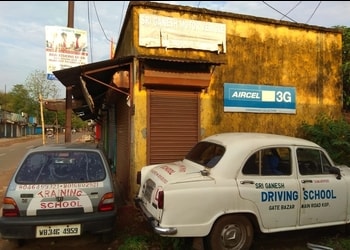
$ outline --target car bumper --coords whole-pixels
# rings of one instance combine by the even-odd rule
[[[177,228],[173,227],[161,227],[155,218],[148,212],[141,199],[139,198],[135,198],[135,205],[140,209],[142,213],[149,222],[151,225],[153,229],[157,234],[166,236],[167,235],[175,235],[177,232]]]
[[[52,216],[44,218],[36,217],[0,217],[0,228],[1,238],[6,239],[30,239],[35,238],[36,226],[41,225],[56,225],[77,224],[81,224],[81,235],[86,233],[97,234],[107,233],[113,230],[115,225],[117,212],[115,210],[110,212],[105,212],[97,214],[92,214],[76,215],[71,218],[61,218]]]

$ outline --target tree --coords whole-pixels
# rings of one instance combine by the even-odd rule
[[[88,126],[88,122],[86,121],[84,121],[74,113],[72,115],[72,128],[79,129],[87,129]]]
[[[23,112],[33,116],[38,115],[37,104],[29,95],[28,90],[23,86],[25,85],[18,84],[13,86],[12,91],[8,94],[9,98],[8,100],[7,107],[8,111],[11,111],[17,113]]]
[[[42,71],[36,70],[28,76],[25,82],[25,86],[28,91],[30,96],[35,100],[39,100],[39,95],[41,94],[43,99],[47,99],[49,98],[54,99],[58,97],[58,88],[54,83],[53,81],[49,80],[46,79],[46,74]]]
[[[345,111],[349,112],[350,110],[350,28],[343,26],[336,26],[336,27],[341,29],[343,34],[342,39],[342,63],[343,83],[343,107]]]
[[[0,104],[1,108],[0,109],[3,110],[8,110],[8,106],[7,108],[9,101],[10,97],[6,93],[0,92]]]
[[[29,95],[37,104],[36,109],[36,114],[40,114],[40,106],[39,97],[41,93],[42,99],[56,99],[58,96],[58,88],[52,80],[47,80],[46,75],[44,71],[36,70],[26,78],[25,85]],[[56,115],[55,111],[44,110],[44,119],[46,124],[56,124]]]

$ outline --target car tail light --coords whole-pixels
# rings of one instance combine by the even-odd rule
[[[16,217],[20,215],[18,207],[14,199],[13,199],[9,197],[5,197],[3,200],[2,216],[5,217]]]
[[[114,193],[112,192],[108,193],[107,193],[102,197],[100,202],[98,206],[98,211],[104,212],[105,211],[111,211],[115,209],[115,200]]]
[[[156,195],[156,199],[158,204],[158,208],[161,209],[165,208],[164,207],[164,191],[160,190],[159,189]]]

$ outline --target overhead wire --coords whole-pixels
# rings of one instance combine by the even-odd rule
[[[297,6],[301,4],[302,1],[299,1],[294,7],[285,14],[283,14],[282,18],[279,20],[281,20],[293,11]]]
[[[119,34],[117,35],[120,35],[122,24],[123,19],[124,18],[120,18],[119,30]],[[121,15],[121,17],[123,17],[124,12],[125,8],[125,2],[127,1],[123,1],[123,5]]]
[[[312,18],[319,7],[321,5],[322,1],[319,1],[319,2],[314,11],[307,21],[306,24],[308,24],[311,19]]]
[[[96,17],[102,31],[104,35],[106,40],[115,46],[116,44],[116,42],[115,42],[109,38],[108,37],[106,33],[100,20],[99,16],[95,3],[95,1],[93,1],[93,4],[95,12]],[[123,1],[123,5],[121,15],[119,27],[118,33],[118,37],[120,35],[123,19],[123,15],[125,7],[125,2],[127,1]]]
[[[95,6],[95,1],[93,1],[93,4],[97,20],[104,35],[107,41],[112,42],[107,36],[103,27],[100,20],[99,15],[97,11],[96,4]]]
[[[296,21],[287,15],[289,14],[298,6],[303,2],[301,1],[300,1],[289,11],[285,14],[284,14],[272,6],[267,3],[268,2],[262,1],[263,3],[272,9],[283,15],[281,19],[279,20],[281,20],[285,17],[294,22],[298,22]],[[319,1],[319,2],[315,9],[311,15],[308,19],[305,24],[308,24],[309,22],[312,18],[321,4],[322,2],[323,1]]]
[[[298,22],[294,20],[288,16],[284,14],[275,8],[270,5],[264,1],[262,1],[263,3],[272,9],[284,16],[290,20],[297,23]]]

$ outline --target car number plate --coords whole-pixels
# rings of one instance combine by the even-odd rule
[[[59,225],[41,226],[37,226],[36,229],[36,238],[56,237],[65,236],[73,236],[80,235],[81,233],[81,225],[79,224],[69,224],[67,225]]]

